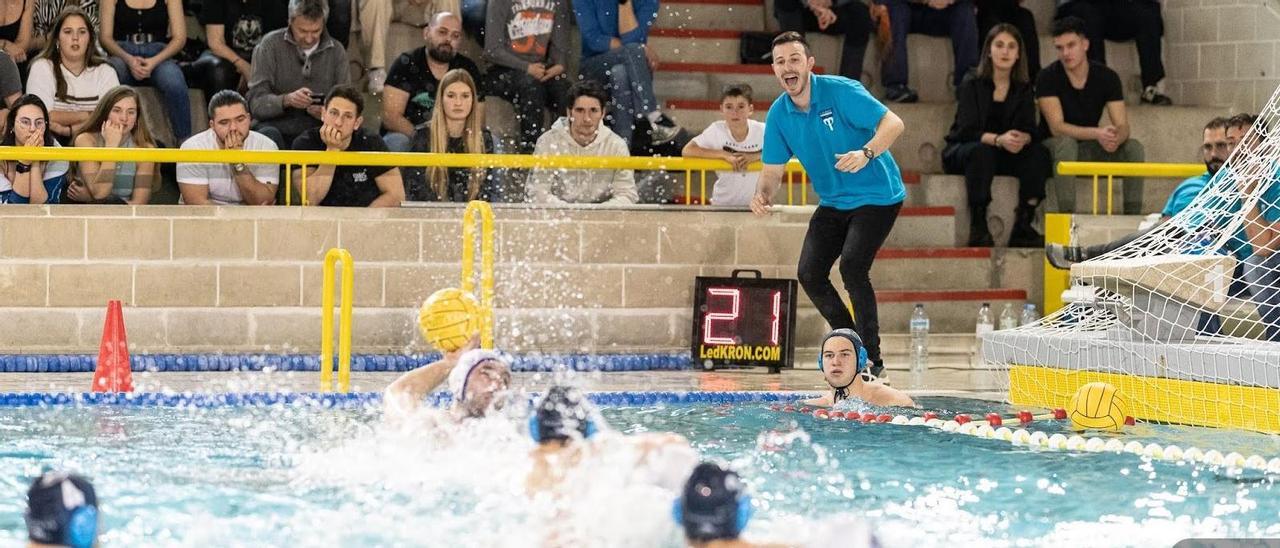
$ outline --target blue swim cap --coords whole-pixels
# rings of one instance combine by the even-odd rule
[[[866,349],[859,335],[853,329],[845,328],[839,328],[831,331],[825,335],[819,347],[819,351],[817,363],[819,371],[824,371],[823,357],[822,359],[823,349],[827,341],[834,337],[843,337],[850,341],[853,345],[857,354],[857,363],[855,367],[855,373],[859,373],[868,367],[868,357]]]
[[[754,511],[750,497],[744,490],[744,486],[736,473],[722,468],[714,463],[702,463],[695,468],[686,484],[681,498],[673,503],[673,519],[684,528],[687,539],[692,542],[708,542],[714,540],[735,540],[746,527]]]
[[[28,492],[28,509],[24,516],[30,540],[38,543],[68,546],[72,548],[90,548],[97,538],[98,515],[96,495],[92,484],[81,476],[59,472],[47,472],[33,482]]]
[[[539,443],[554,440],[563,441],[575,436],[583,438],[590,438],[598,431],[590,404],[584,394],[572,387],[558,385],[551,387],[539,402],[529,420],[530,434],[534,441]]]

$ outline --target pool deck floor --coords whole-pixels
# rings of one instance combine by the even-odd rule
[[[788,369],[774,376],[762,368],[709,371],[665,371],[577,373],[577,379],[586,390],[598,391],[820,391],[827,387],[821,376],[815,369]],[[133,376],[133,384],[136,392],[311,392],[319,390],[319,374],[314,372],[136,372]],[[913,393],[944,393],[989,399],[1002,397],[999,376],[994,372],[971,369],[966,361],[956,358],[932,363],[920,387],[909,386],[909,374],[902,370],[891,370],[887,376],[890,382]],[[2,373],[0,377],[0,392],[87,392],[90,386],[93,373]],[[354,372],[351,377],[351,390],[357,392],[380,392],[398,377],[400,373],[378,372]],[[514,384],[536,390],[551,381],[551,375],[544,373],[515,373]]]

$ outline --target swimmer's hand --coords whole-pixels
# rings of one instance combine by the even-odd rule
[[[470,338],[467,343],[455,350],[451,351],[443,352],[442,362],[448,363],[450,369],[457,364],[462,354],[480,347],[480,336],[477,334]]]
[[[868,164],[869,160],[864,152],[860,150],[857,150],[835,155],[836,159],[835,168],[839,171],[849,173],[855,173],[859,171]]]
[[[765,216],[770,213],[772,206],[772,200],[762,192],[757,192],[750,203],[751,210],[758,216]]]

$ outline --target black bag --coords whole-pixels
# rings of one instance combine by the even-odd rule
[[[772,41],[774,37],[774,33],[764,32],[742,32],[740,38],[740,62],[744,64],[771,64]]]

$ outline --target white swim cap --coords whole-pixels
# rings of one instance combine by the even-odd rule
[[[492,350],[474,349],[466,352],[460,357],[458,362],[450,372],[447,380],[449,389],[453,396],[455,403],[464,402],[467,379],[474,369],[485,362],[492,361],[502,365],[505,369],[510,370],[510,361],[503,354]]]

